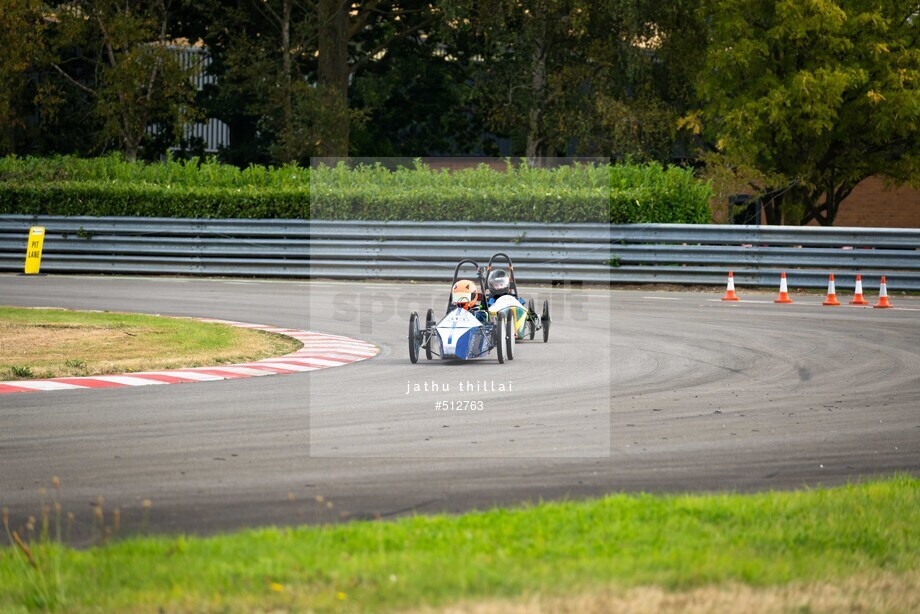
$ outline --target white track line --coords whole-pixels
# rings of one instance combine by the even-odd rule
[[[27,381],[22,381],[0,382],[0,384],[7,384],[39,391],[51,391],[75,389],[80,389],[81,386],[50,380],[44,381],[31,380]]]
[[[123,386],[138,386],[162,384],[167,383],[162,381],[153,379],[148,379],[138,376],[116,375],[107,375],[105,376],[93,376],[91,379],[99,381],[104,381],[122,385]]]

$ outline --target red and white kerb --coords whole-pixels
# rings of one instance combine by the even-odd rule
[[[0,381],[0,394],[6,393],[87,389],[112,388],[222,380],[301,372],[342,366],[371,358],[379,353],[379,348],[370,343],[346,337],[296,329],[283,328],[208,318],[198,318],[204,322],[217,323],[280,334],[299,340],[304,344],[302,348],[287,355],[240,364],[133,373],[128,374],[54,378],[37,380]]]

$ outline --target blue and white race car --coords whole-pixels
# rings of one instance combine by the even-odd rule
[[[488,355],[494,348],[499,363],[513,359],[515,340],[513,314],[507,313],[495,314],[490,312],[485,304],[485,282],[482,268],[475,261],[466,259],[460,262],[455,269],[446,315],[436,324],[432,308],[427,311],[425,327],[420,327],[418,313],[414,312],[410,315],[408,342],[411,363],[417,363],[421,349],[425,349],[426,359],[431,360],[435,354],[443,359],[469,360]],[[459,277],[463,265],[473,265],[477,270],[473,279]]]

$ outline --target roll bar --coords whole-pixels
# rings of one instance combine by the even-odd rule
[[[476,279],[479,285],[480,291],[485,298],[486,286],[483,275],[483,269],[476,261],[469,259],[462,259],[457,265],[454,272],[451,287],[459,281],[460,269],[465,264],[470,264],[476,267],[477,270]],[[452,297],[450,293],[449,294],[446,313],[450,313],[452,306]]]
[[[488,277],[492,270],[494,261],[497,259],[504,259],[508,265],[510,281],[510,293],[516,298],[518,298],[516,283],[514,273],[512,260],[507,254],[499,252],[493,255],[489,260],[487,267],[485,278],[488,282]]]

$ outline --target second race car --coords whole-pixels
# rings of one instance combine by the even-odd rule
[[[534,302],[532,298],[527,302],[519,296],[516,282],[514,276],[514,268],[510,257],[504,253],[496,253],[489,260],[486,273],[488,290],[486,298],[487,307],[490,312],[498,315],[509,314],[513,323],[513,328],[517,339],[523,339],[527,337],[533,340],[537,331],[542,331],[543,342],[548,342],[551,320],[548,300],[543,300],[542,313],[537,313]],[[508,271],[498,268],[496,260],[503,260],[507,263]]]

